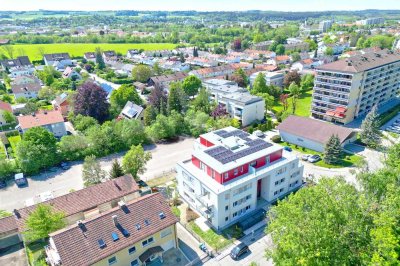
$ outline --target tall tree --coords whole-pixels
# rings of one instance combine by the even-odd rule
[[[301,82],[301,78],[299,73],[296,71],[291,71],[285,75],[283,85],[284,83],[285,88],[287,88],[294,82],[299,86]]]
[[[202,84],[201,80],[197,77],[193,75],[189,75],[183,80],[183,84],[182,85],[183,89],[188,96],[193,96],[197,94],[202,85]]]
[[[153,70],[154,74],[158,76],[159,75],[161,75],[163,71],[158,62],[157,60],[153,65]]]
[[[301,86],[300,84],[301,89],[303,92],[308,91],[312,89],[314,85],[314,76],[311,74],[307,74],[303,76],[302,75],[301,82]]]
[[[342,149],[339,137],[336,135],[332,135],[329,139],[327,143],[325,144],[324,155],[323,160],[328,164],[329,164],[333,165],[339,162],[342,153]]]
[[[226,112],[226,107],[225,107],[222,105],[221,104],[217,104],[211,113],[211,116],[215,118],[223,117],[228,115],[227,110]]]
[[[51,206],[47,204],[38,204],[34,210],[30,213],[26,220],[25,225],[25,232],[23,233],[28,241],[34,241],[41,240],[47,238],[49,234],[62,228],[66,226],[66,222],[64,220],[65,214],[56,210]]]
[[[249,82],[249,80],[246,74],[242,68],[239,68],[231,75],[230,80],[231,80],[237,83],[240,87],[244,87],[244,88],[248,86]]]
[[[115,115],[120,113],[128,101],[130,101],[138,105],[142,105],[142,100],[136,90],[132,84],[122,84],[117,90],[113,90],[110,97],[110,103],[112,111]]]
[[[168,99],[167,105],[168,113],[170,113],[175,110],[176,112],[181,113],[186,110],[187,104],[187,96],[182,88],[182,83],[180,82],[171,82],[170,85]]]
[[[286,112],[288,108],[288,104],[289,94],[281,94],[279,100],[280,98],[280,102],[281,102],[283,107],[283,111]]]
[[[152,157],[151,153],[149,152],[145,152],[142,146],[140,145],[134,146],[134,144],[131,148],[123,158],[122,161],[122,166],[126,174],[127,173],[132,174],[135,180],[139,179],[139,174],[143,174],[146,169],[146,164]]]
[[[86,116],[90,116],[101,122],[105,121],[107,119],[109,112],[109,104],[107,100],[107,94],[100,86],[93,82],[87,81],[79,87],[75,96],[74,107],[74,114],[80,114]]]
[[[57,141],[53,134],[41,127],[34,127],[27,130],[24,134],[20,143],[18,143],[16,150],[16,155],[18,164],[23,172],[28,174],[37,173],[42,169],[52,166],[58,161],[57,150]]]
[[[84,184],[85,187],[101,183],[106,177],[106,173],[101,168],[100,163],[96,160],[96,156],[92,155],[86,157],[82,166],[82,177]]]
[[[267,87],[265,76],[261,71],[257,76],[255,80],[254,81],[253,85],[252,94],[262,93],[266,93],[268,88]]]
[[[364,257],[370,253],[369,240],[370,220],[369,213],[365,207],[365,199],[359,195],[356,189],[341,178],[337,177],[332,179],[322,178],[317,185],[301,189],[295,194],[290,195],[286,200],[280,202],[269,211],[270,222],[267,231],[272,237],[275,246],[267,252],[268,257],[272,258],[275,264],[282,265],[365,265]]]
[[[122,167],[118,161],[118,160],[115,159],[113,162],[112,167],[109,174],[111,179],[114,179],[123,176],[124,172]]]
[[[148,81],[152,75],[152,71],[151,68],[145,65],[140,64],[140,65],[135,66],[132,70],[132,77],[137,81],[144,83]]]
[[[241,50],[242,48],[242,42],[240,38],[238,38],[234,40],[233,43],[233,49],[237,51]]]
[[[102,51],[98,46],[95,50],[96,60],[97,68],[101,70],[105,68],[106,66],[102,55]]]
[[[361,127],[360,137],[361,141],[369,147],[373,148],[377,148],[379,145],[381,141],[381,133],[379,129],[379,117],[377,113],[377,106],[375,105],[372,109],[367,115],[363,121]]]
[[[193,108],[197,111],[201,111],[207,114],[211,113],[210,96],[209,94],[205,88],[201,88],[198,94],[192,103]]]
[[[157,116],[157,114],[156,109],[151,105],[149,105],[145,108],[143,118],[144,116],[144,124],[145,126],[149,126],[153,123]]]
[[[277,55],[284,55],[285,53],[285,46],[283,44],[279,44],[276,46],[276,50],[275,51]]]
[[[156,87],[151,91],[151,92],[148,98],[148,100],[151,106],[153,106],[157,113],[165,114],[165,108],[167,105],[167,98],[168,100],[167,94],[163,89]]]
[[[297,105],[297,101],[301,93],[299,86],[294,82],[289,86],[289,90],[292,97],[291,96],[292,104],[292,113],[295,114]]]

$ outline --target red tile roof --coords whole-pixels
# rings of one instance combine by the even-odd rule
[[[314,141],[320,143],[325,144],[329,139],[333,135],[338,135],[341,143],[350,137],[353,133],[355,132],[351,129],[321,121],[305,117],[302,117],[291,115],[280,124],[277,128],[279,131],[283,131],[293,135],[297,136]]]
[[[50,205],[57,210],[64,212],[67,217],[80,212],[92,209],[104,203],[119,199],[129,194],[139,191],[139,187],[131,175],[127,175],[111,180],[92,186],[80,190],[46,201],[45,203]],[[20,231],[23,231],[24,223],[29,214],[36,208],[36,205],[23,208],[17,211],[20,217],[16,220]]]
[[[62,265],[66,266],[85,265],[91,265],[139,242],[172,225],[176,224],[178,220],[163,197],[160,193],[146,195],[127,203],[125,209],[118,207],[83,222],[85,226],[83,230],[76,224],[51,234],[50,235],[60,256]],[[118,233],[119,240],[113,241],[111,233]],[[105,247],[101,248],[98,243],[99,238],[105,242]],[[119,226],[115,226],[113,220],[114,215],[116,214]],[[129,232],[129,236],[124,236],[121,231],[125,229]],[[150,225],[144,224],[145,219],[149,219]],[[140,224],[140,229],[136,229],[136,224]],[[161,211],[165,216],[164,218],[160,217]]]
[[[9,216],[0,219],[0,235],[2,234],[6,234],[14,231],[17,232],[18,228],[16,223],[15,218],[14,216]]]
[[[12,112],[12,108],[10,104],[6,102],[0,101],[0,110],[11,112]]]
[[[50,111],[45,111],[36,113],[34,116],[32,115],[19,116],[17,117],[19,124],[22,129],[28,129],[33,127],[37,127],[47,125],[64,122],[63,116],[59,110],[54,110]]]

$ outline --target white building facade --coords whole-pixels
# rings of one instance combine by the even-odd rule
[[[221,230],[237,222],[246,215],[259,209],[258,202],[273,202],[291,192],[300,188],[302,184],[303,168],[297,157],[283,150],[281,146],[269,143],[264,140],[232,127],[231,127],[201,135],[195,144],[192,158],[177,164],[177,172],[178,190],[183,199],[194,209],[202,215],[216,230]]]

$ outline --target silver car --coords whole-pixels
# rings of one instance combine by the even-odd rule
[[[313,155],[309,157],[308,158],[308,162],[314,163],[319,161],[321,158],[319,155]]]

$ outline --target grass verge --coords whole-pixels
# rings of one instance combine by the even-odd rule
[[[356,165],[360,163],[363,159],[361,156],[344,152],[342,156],[342,157],[338,163],[334,165],[328,164],[321,160],[315,163],[315,165],[320,167],[327,168],[338,168],[351,167]],[[297,146],[296,145],[284,142],[283,145],[291,147],[294,150],[304,154],[319,155],[323,158],[323,154],[319,152],[305,148]]]
[[[195,233],[210,246],[214,249],[216,250],[220,250],[234,242],[234,239],[229,239],[222,234],[219,234],[212,229],[208,229],[207,231],[204,231],[193,221],[188,224],[191,229]]]

